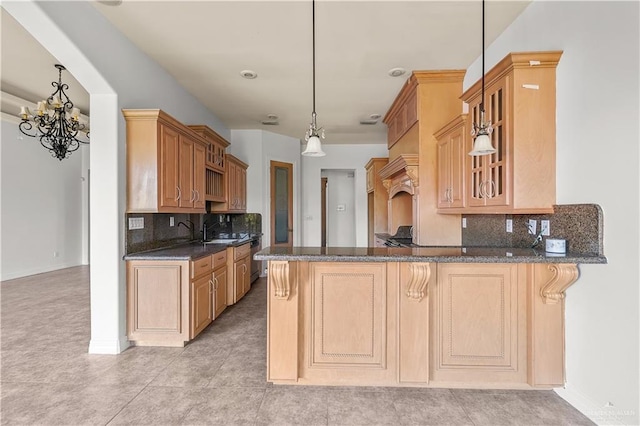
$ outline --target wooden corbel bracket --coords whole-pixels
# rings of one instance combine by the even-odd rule
[[[540,288],[540,294],[545,304],[556,304],[564,299],[566,290],[579,278],[579,271],[576,264],[551,264],[547,267],[552,273],[552,277]]]

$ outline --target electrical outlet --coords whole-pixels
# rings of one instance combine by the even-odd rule
[[[532,235],[536,235],[537,233],[537,221],[532,219],[531,218],[528,222],[528,233]]]
[[[466,228],[467,226],[467,220],[466,218],[462,218],[462,228]]]
[[[174,216],[170,216],[169,219],[169,225],[170,227],[174,227],[175,225],[175,220]]]
[[[540,223],[541,229],[540,227],[541,233],[541,235],[546,236],[550,236],[550,221],[548,220],[541,220],[541,225]]]
[[[512,233],[513,231],[513,224],[512,219],[506,219],[506,232],[508,233]]]
[[[128,221],[128,229],[130,230],[139,229],[143,229],[144,227],[144,219],[143,217],[140,217],[136,218],[129,218]]]

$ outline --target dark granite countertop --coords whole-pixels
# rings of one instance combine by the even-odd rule
[[[220,252],[230,246],[235,247],[246,244],[259,237],[259,235],[255,235],[232,243],[210,243],[204,244],[198,241],[191,242],[170,247],[128,254],[123,257],[124,260],[193,260]]]
[[[447,246],[445,247],[386,247],[382,248],[360,247],[330,247],[326,248],[314,247],[267,247],[254,255],[255,260],[315,261],[336,262],[428,262],[453,263],[577,263],[604,264],[608,262],[605,256],[593,254],[568,253],[561,255],[547,253],[543,250],[527,248],[512,248]]]

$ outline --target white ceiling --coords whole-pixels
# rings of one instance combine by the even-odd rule
[[[144,52],[160,64],[231,129],[262,129],[302,139],[310,121],[312,106],[312,50],[311,1],[125,1],[116,7],[94,2],[98,10]],[[392,68],[401,67],[409,70],[466,69],[481,53],[481,1],[344,1],[318,0],[316,4],[316,108],[319,125],[326,128],[326,143],[380,143],[386,140],[386,126],[382,123],[366,126],[358,123],[372,114],[385,114],[408,76],[393,78],[386,73]],[[2,90],[33,101],[47,97],[51,91],[50,82],[58,77],[53,65],[56,61],[5,12],[2,16]],[[488,1],[486,5],[486,44],[490,44],[528,5],[529,1]],[[71,98],[84,111],[88,110],[88,96],[71,77],[62,77],[71,87]],[[260,124],[269,113],[279,116],[277,127]],[[241,78],[240,71],[247,69],[257,72],[258,78],[251,80]]]

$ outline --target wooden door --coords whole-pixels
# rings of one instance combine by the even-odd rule
[[[195,194],[193,184],[193,176],[194,142],[180,134],[179,143],[179,184],[181,195],[179,202],[179,207],[184,208],[192,208],[195,198]]]
[[[194,145],[193,170],[193,187],[195,194],[195,199],[193,205],[194,208],[204,210],[206,206],[205,199],[206,192],[205,181],[205,166],[206,148],[196,142]]]
[[[215,290],[213,307],[214,305],[214,312],[213,319],[217,318],[224,310],[227,306],[227,267],[222,267],[215,271],[213,275],[214,279],[214,286]]]
[[[244,294],[244,282],[243,280],[244,276],[243,271],[244,273],[245,264],[242,258],[234,263],[234,276],[235,280],[234,291],[234,303],[237,303],[241,299]]]
[[[252,257],[248,256],[244,259],[243,278],[242,276],[243,282],[243,296],[250,290],[251,284],[251,276],[250,278],[251,272],[250,274],[251,268],[251,258]]]
[[[437,150],[437,177],[438,199],[438,208],[446,208],[450,207],[451,170],[451,143],[449,135],[445,135],[442,139],[438,141]]]
[[[210,324],[212,320],[211,309],[212,294],[211,277],[209,273],[191,282],[191,317],[190,338],[192,339],[196,336]]]
[[[449,163],[449,206],[455,208],[465,206],[465,194],[464,169],[467,152],[465,152],[466,146],[466,128],[463,121],[459,126],[455,128],[449,138],[449,148],[448,152],[450,156]]]
[[[159,181],[160,198],[159,203],[160,207],[177,207],[181,198],[179,183],[179,134],[171,128],[166,126],[160,125],[160,151],[161,171]]]
[[[271,161],[270,170],[270,205],[271,225],[270,229],[271,239],[271,246],[292,247],[293,243],[293,164],[275,161]]]

